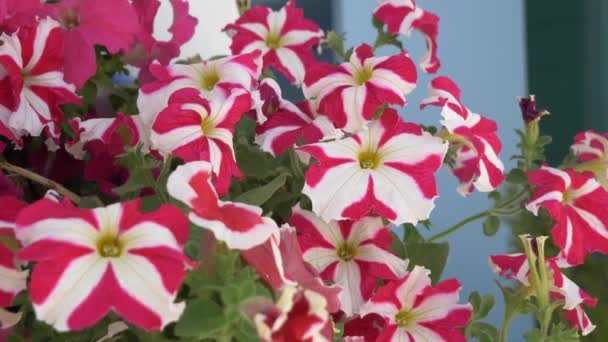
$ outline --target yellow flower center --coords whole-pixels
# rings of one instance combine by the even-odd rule
[[[121,256],[124,248],[123,242],[119,238],[109,235],[107,235],[100,238],[97,242],[97,250],[99,254],[103,257],[108,258],[113,258]]]
[[[276,49],[281,48],[282,44],[281,43],[281,37],[279,33],[271,33],[266,37],[265,42],[268,47],[272,49]]]
[[[207,91],[211,91],[219,81],[220,77],[217,71],[213,70],[213,71],[203,73],[201,80],[201,88],[207,90]]]
[[[358,158],[360,166],[363,169],[375,169],[380,163],[380,159],[377,153],[373,151],[367,150],[369,151],[364,151],[360,153],[359,152]]]
[[[406,327],[414,323],[415,319],[414,315],[410,312],[403,310],[398,312],[395,316],[395,320],[396,324],[400,327]]]
[[[208,117],[203,119],[201,123],[201,129],[204,135],[206,136],[210,135],[211,131],[215,128],[215,121]]]
[[[566,189],[562,196],[563,198],[563,203],[567,205],[572,205],[577,195],[568,189]]]
[[[357,250],[356,250],[355,246],[352,245],[347,243],[345,243],[338,247],[337,254],[339,258],[345,261],[349,261],[353,259],[356,255]]]
[[[353,76],[355,84],[359,86],[362,85],[372,78],[373,74],[373,70],[371,67],[365,66],[363,68],[357,69],[354,71]]]

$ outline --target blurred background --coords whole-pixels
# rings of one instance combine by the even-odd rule
[[[430,1],[419,0],[419,6],[440,16],[439,54],[442,64],[438,74],[448,76],[457,82],[463,91],[463,102],[472,110],[496,120],[503,145],[501,156],[507,171],[515,164],[508,158],[517,152],[515,145],[518,139],[513,129],[523,127],[516,98],[536,93],[540,108],[547,108],[553,114],[543,121],[543,132],[553,136],[553,143],[548,150],[549,162],[556,165],[563,159],[576,133],[590,128],[603,133],[608,125],[607,108],[608,69],[603,61],[608,60],[608,43],[600,38],[608,29],[608,1],[600,0],[546,2],[515,0],[506,1],[448,0]],[[488,265],[488,255],[515,251],[510,227],[504,225],[494,237],[487,237],[482,233],[481,221],[476,221],[449,237],[451,252],[442,278],[457,277],[464,286],[463,300],[474,290],[497,297],[497,305],[489,316],[489,322],[497,326],[502,322],[503,308],[500,291],[494,282],[496,277]],[[347,47],[374,41],[376,32],[371,23],[372,13],[377,4],[375,0],[299,0],[296,5],[304,9],[305,16],[317,22],[323,29],[347,33]],[[229,40],[220,30],[226,23],[235,19],[238,14],[234,2],[229,0],[189,0],[195,14],[200,21],[197,33],[183,51],[183,57],[199,53],[204,57],[229,53]],[[419,228],[425,236],[430,236],[473,214],[484,210],[490,206],[487,196],[476,192],[465,200],[456,192],[456,180],[444,168],[439,175],[440,197],[432,217],[430,230]],[[591,312],[591,318],[599,328],[586,340],[603,341],[608,334],[605,327],[606,295],[608,267],[594,258],[594,268],[584,266],[573,278],[593,296],[600,297],[600,308]],[[421,72],[417,89],[408,97],[409,105],[401,110],[402,116],[409,121],[437,125],[439,109],[418,110],[418,103],[428,94],[427,86],[432,77]],[[410,39],[401,39],[414,60],[426,51],[423,37],[414,33]],[[512,325],[510,331],[511,340],[518,341],[523,333],[532,327],[532,320],[520,316]],[[253,5],[265,5],[278,9],[287,1],[281,0],[253,0]],[[385,47],[378,50],[378,54],[394,54],[397,50]],[[301,97],[297,89],[291,89],[286,96]],[[516,230],[529,230],[535,227],[516,227]],[[160,22],[161,31],[168,23]],[[324,59],[333,59],[332,55],[325,55]]]

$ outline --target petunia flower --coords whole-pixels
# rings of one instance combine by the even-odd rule
[[[423,70],[428,73],[436,73],[440,66],[440,62],[437,53],[438,46],[437,39],[439,28],[439,17],[429,12],[422,9],[417,5],[415,0],[379,0],[379,5],[374,11],[374,17],[381,22],[387,25],[388,31],[394,34],[401,34],[409,37],[412,31],[418,31],[423,35],[426,41],[427,52],[420,58],[420,65]]]
[[[372,47],[365,44],[356,48],[349,61],[337,66],[324,63],[317,63],[308,69],[304,83],[303,91],[306,98],[318,101],[318,111],[329,116],[337,127],[349,132],[354,132],[364,127],[368,121],[372,120],[377,110],[384,104],[396,104],[402,106],[406,104],[405,96],[415,88],[417,76],[416,68],[405,52],[396,55],[385,57],[374,57]]]
[[[189,227],[186,217],[175,207],[164,205],[154,212],[145,214],[141,213],[139,199],[93,209],[76,208],[68,202],[59,203],[48,199],[43,199],[22,210],[17,219],[16,237],[26,246],[17,254],[20,260],[36,262],[30,281],[29,292],[37,319],[51,325],[58,331],[79,330],[93,325],[110,311],[114,311],[125,320],[146,330],[161,329],[179,318],[185,307],[185,303],[174,303],[178,289],[186,274],[185,270],[191,263],[182,251],[188,235]]]
[[[381,216],[397,224],[417,222],[428,218],[434,206],[433,202],[437,195],[437,187],[434,173],[440,168],[448,146],[438,138],[432,136],[415,124],[402,122],[395,110],[387,109],[379,120],[375,121],[370,128],[345,139],[302,146],[298,149],[311,155],[318,163],[311,166],[306,174],[306,181],[303,191],[312,201],[313,211],[325,221],[345,219],[358,220],[372,212]]]
[[[128,0],[108,0],[100,1],[78,0],[64,0],[57,3],[46,4],[53,17],[59,22],[64,30],[65,38],[64,52],[65,56],[65,79],[80,89],[89,78],[95,74],[97,66],[96,62],[95,45],[101,45],[106,47],[110,53],[128,52],[135,37],[139,33],[140,28],[136,13]]]
[[[375,342],[383,331],[386,324],[384,318],[377,314],[368,314],[363,317],[357,316],[345,322],[343,336],[345,342]]]
[[[497,135],[497,126],[495,121],[472,112],[460,102],[460,89],[451,79],[441,76],[431,81],[429,97],[422,101],[421,108],[431,105],[442,107],[443,120],[441,122],[445,130],[443,137],[450,142],[453,148],[453,158],[449,162],[450,169],[460,182],[458,192],[465,196],[471,193],[474,188],[482,192],[489,192],[494,190],[504,182],[503,170],[504,166],[498,155],[501,149],[501,143]]]
[[[573,326],[578,327],[584,337],[596,328],[589,320],[582,307],[583,305],[593,307],[597,304],[597,299],[591,297],[568,278],[561,273],[559,266],[559,260],[556,258],[546,258],[545,266],[549,274],[549,293],[552,298],[564,300],[564,308],[566,316],[571,322]],[[494,272],[502,276],[506,274],[507,278],[516,280],[525,287],[531,287],[531,283],[529,279],[530,273],[530,267],[527,256],[521,253],[515,253],[517,254],[497,255],[490,256],[490,265]]]
[[[171,25],[168,30],[171,35],[171,39],[167,41],[159,41],[154,36],[154,23],[158,16],[158,11],[161,4],[161,0],[133,0],[132,5],[137,14],[141,28],[139,32],[136,36],[136,50],[141,46],[145,52],[145,60],[157,60],[163,65],[168,65],[172,59],[179,56],[181,46],[190,40],[194,34],[198,19],[189,14],[189,3],[185,0],[172,0],[168,1],[171,7],[173,15]]]
[[[275,305],[267,306],[253,316],[254,324],[261,340],[266,342],[277,341],[291,341],[318,342],[331,341],[333,335],[331,319],[327,311],[325,298],[316,292],[291,286],[286,286],[282,291]]]
[[[256,127],[256,133],[255,142],[259,145],[261,149],[270,153],[276,156],[283,153],[291,147],[294,147],[300,139],[306,144],[315,143],[323,140],[341,138],[344,133],[336,128],[327,116],[318,114],[315,108],[315,104],[310,101],[304,101],[295,105],[291,104],[282,104],[277,111],[266,120],[263,124]]]
[[[192,210],[189,215],[190,221],[199,227],[210,230],[217,240],[225,242],[229,248],[244,250],[263,244],[278,228],[275,222],[270,218],[262,216],[262,208],[238,202],[226,202],[219,200],[218,196],[210,181],[212,170],[212,165],[204,161],[188,162],[178,167],[169,177],[167,185],[168,191],[171,196],[189,206]]]
[[[108,151],[111,156],[116,156],[125,152],[124,146],[135,147],[140,144],[142,145],[142,151],[147,152],[149,148],[148,134],[145,132],[139,115],[127,115],[119,112],[115,118],[93,118],[82,121],[78,118],[69,120],[70,125],[74,131],[75,137],[66,143],[66,150],[77,159],[83,159],[84,157],[87,144],[94,141],[100,141],[107,147]]]
[[[217,190],[221,195],[225,194],[229,188],[232,176],[242,177],[235,160],[233,145],[233,133],[236,125],[240,119],[251,107],[251,97],[246,91],[236,90],[228,98],[218,93],[211,96],[209,101],[203,98],[198,90],[191,88],[187,88],[175,92],[169,100],[168,107],[161,111],[153,124],[151,137],[152,147],[157,150],[163,155],[173,154],[187,162],[202,160],[207,161],[212,165],[214,183]]]
[[[285,224],[278,229],[280,230],[274,232],[266,242],[253,248],[241,251],[241,255],[247,263],[255,269],[263,280],[274,289],[281,289],[287,286],[297,286],[321,294],[326,299],[328,312],[333,313],[340,310],[340,302],[338,297],[342,289],[338,286],[325,284],[316,271],[304,261],[295,228]]]
[[[608,203],[608,192],[595,179],[591,173],[578,173],[572,169],[560,170],[543,165],[539,170],[533,171],[528,173],[530,184],[535,187],[535,191],[530,202],[526,204],[526,208],[535,215],[538,215],[538,211],[542,206],[547,210],[555,223],[551,231],[554,244],[561,248],[561,253],[568,264],[575,265],[583,263],[587,253],[598,252],[608,255],[608,212],[604,209]]]
[[[271,67],[280,72],[291,82],[298,85],[303,82],[307,66],[315,61],[310,48],[320,43],[323,33],[315,22],[303,18],[303,11],[295,6],[294,1],[290,1],[278,11],[272,11],[269,7],[255,6],[246,12],[233,24],[227,25],[225,29],[232,37],[231,49],[233,54],[247,53],[258,50],[262,52],[264,70]]]
[[[173,64],[165,67],[156,62],[150,64],[149,71],[157,80],[146,84],[140,88],[137,104],[144,127],[150,129],[159,112],[166,107],[171,96],[174,92],[186,88],[194,88],[200,90],[205,97],[209,96],[212,92],[221,93],[225,96],[229,95],[232,89],[239,88],[250,91],[256,86],[261,66],[260,52],[256,51],[248,54],[237,55],[191,64]]]
[[[439,283],[433,287],[429,277],[430,271],[417,265],[410,273],[400,280],[390,282],[379,289],[373,297],[362,307],[361,315],[377,314],[385,318],[386,326],[377,341],[465,341],[465,337],[459,329],[467,324],[472,314],[472,308],[470,304],[458,304],[461,286],[456,279],[450,279]]]
[[[537,109],[536,98],[535,100],[535,95],[530,95],[527,97],[518,98],[518,101],[520,108],[523,120],[528,125],[536,121],[541,117],[550,113],[546,110],[542,109]]]
[[[17,294],[26,289],[28,271],[21,269],[15,257],[15,252],[0,242],[0,325],[0,329],[6,329],[14,325],[20,320],[22,313],[20,312],[12,312],[3,308],[11,306],[13,301]]]
[[[387,280],[401,279],[407,272],[407,262],[388,251],[392,241],[390,234],[390,226],[384,226],[380,217],[367,217],[357,221],[346,220],[325,222],[311,212],[295,206],[289,223],[295,227],[299,234],[299,243],[302,248],[304,260],[312,265],[321,275],[324,279],[329,280],[342,287],[342,291],[339,296],[342,311],[348,316],[358,313],[360,307],[371,295],[377,283],[377,277]]]
[[[11,34],[22,28],[33,26],[36,22],[38,16],[44,16],[43,3],[39,0],[0,0],[0,32]]]
[[[592,130],[588,130],[577,134],[574,139],[574,143],[570,148],[572,152],[577,158],[580,164],[576,166],[577,170],[584,170],[593,172],[596,176],[596,178],[604,187],[608,187],[608,134],[601,134]]]
[[[38,137],[46,126],[51,127],[52,134],[59,128],[55,125],[61,121],[63,114],[58,105],[69,103],[79,104],[80,100],[76,95],[74,86],[65,82],[63,78],[64,61],[61,48],[64,40],[62,31],[58,23],[50,18],[40,20],[35,27],[22,29],[11,35],[2,34],[0,48],[0,120],[18,137],[28,134]]]

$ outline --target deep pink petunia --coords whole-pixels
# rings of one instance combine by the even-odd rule
[[[358,316],[345,322],[343,336],[345,342],[375,342],[386,326],[384,318],[382,316],[375,314],[368,314],[363,317]]]
[[[93,209],[76,208],[68,202],[59,203],[48,199],[43,199],[22,210],[17,219],[16,237],[26,246],[17,254],[20,260],[36,262],[30,281],[29,291],[37,319],[52,325],[57,331],[79,330],[95,324],[110,311],[115,311],[121,317],[145,330],[160,329],[179,318],[185,307],[185,303],[174,303],[180,285],[186,274],[186,268],[193,265],[183,252],[189,229],[188,221],[181,211],[169,205],[164,205],[154,212],[141,214],[139,199]]]
[[[310,49],[319,43],[324,34],[315,23],[303,17],[303,11],[295,6],[294,1],[290,1],[278,11],[272,11],[269,7],[255,6],[246,12],[233,24],[227,25],[225,29],[232,37],[231,51],[235,54],[247,53],[257,50],[261,51],[263,55],[263,68],[272,67],[283,74],[291,82],[298,85],[303,82],[307,67],[315,61]]]
[[[561,273],[559,266],[559,260],[556,258],[546,258],[546,268],[549,273],[548,279],[550,279],[549,292],[551,297],[560,300],[564,300],[564,309],[566,313],[566,317],[571,321],[572,325],[578,328],[584,336],[594,330],[595,326],[589,320],[582,307],[583,305],[593,307],[597,304],[597,299],[591,297],[573,282]],[[505,275],[509,279],[515,279],[524,286],[528,287],[532,285],[529,279],[530,268],[527,255],[520,253],[519,254],[497,255],[490,256],[490,265],[495,272],[500,275]]]
[[[339,65],[332,65],[324,63],[316,63],[307,70],[303,91],[306,98],[318,101],[318,111],[329,116],[337,127],[349,132],[354,132],[364,127],[372,118],[382,104],[396,104],[402,106],[406,104],[405,95],[409,94],[415,87],[417,78],[416,68],[405,52],[392,56],[374,57],[372,47],[365,44],[356,48],[349,61]]]
[[[392,241],[390,234],[390,226],[384,226],[380,217],[366,217],[358,221],[349,220],[324,222],[312,212],[295,207],[290,222],[300,234],[298,240],[303,252],[303,258],[315,268],[324,279],[331,281],[343,288],[339,296],[342,311],[348,316],[358,313],[360,306],[371,296],[379,277],[385,280],[393,280],[402,278],[407,272],[407,262],[388,251]]]
[[[42,2],[39,0],[0,0],[0,32],[11,34],[15,32],[19,29],[35,25],[36,24],[37,16],[43,16],[45,13]]]
[[[53,17],[60,23],[64,30],[65,36],[64,52],[65,56],[65,80],[74,84],[80,89],[88,79],[96,73],[96,66],[95,45],[105,46],[110,53],[128,52],[136,36],[140,31],[140,27],[136,12],[128,0],[108,0],[100,1],[78,0],[64,0],[57,3],[46,4]]]
[[[489,192],[494,190],[504,182],[503,170],[504,166],[498,155],[501,149],[501,142],[497,135],[497,126],[495,121],[472,112],[460,102],[460,89],[451,79],[442,76],[431,80],[429,97],[422,101],[421,108],[430,105],[441,107],[443,119],[441,123],[446,131],[446,139],[451,142],[454,152],[453,158],[449,164],[451,170],[461,183],[457,190],[464,196],[470,194],[474,188],[482,192]]]
[[[458,304],[461,286],[456,279],[450,279],[439,283],[433,287],[429,275],[430,271],[417,265],[407,276],[400,280],[390,282],[379,289],[376,293],[362,308],[360,315],[377,314],[385,318],[386,326],[376,341],[445,341],[454,342],[466,340],[460,329],[466,325],[472,316],[472,308],[470,304]]]
[[[525,207],[537,216],[540,207],[546,208],[555,223],[551,231],[554,244],[561,248],[562,255],[569,265],[575,265],[583,263],[587,253],[599,252],[603,254],[608,254],[608,213],[605,209],[608,204],[608,192],[600,185],[590,172],[579,173],[571,169],[561,170],[542,165],[541,169],[527,173],[530,183],[535,189],[532,199]]]
[[[1,38],[0,55],[0,126],[5,126],[16,138],[27,134],[38,136],[48,127],[47,134],[58,135],[59,130],[58,123],[63,119],[63,113],[58,106],[68,103],[80,104],[80,99],[76,95],[74,86],[65,82],[63,78],[64,63],[62,49],[64,42],[64,35],[58,23],[48,17],[38,22],[36,26],[29,28],[23,28],[10,36],[3,34]],[[6,135],[6,129],[0,128],[0,134]]]
[[[152,127],[151,139],[152,147],[164,155],[172,154],[187,162],[201,160],[209,162],[213,168],[213,181],[218,192],[221,196],[227,192],[233,176],[241,177],[240,171],[236,163],[233,146],[233,133],[236,125],[240,119],[251,107],[251,96],[243,90],[234,91],[230,96],[225,97],[219,93],[212,94],[209,100],[202,98],[198,90],[191,88],[187,88],[175,92],[169,100],[168,107],[160,112]]]
[[[192,209],[189,215],[190,221],[199,227],[210,230],[217,240],[225,242],[230,249],[248,249],[262,244],[279,229],[276,224],[271,218],[262,216],[262,208],[242,203],[221,201],[211,183],[212,165],[203,161],[194,161],[180,166],[169,176],[167,187],[170,195],[185,204]]]
[[[438,196],[435,173],[440,168],[448,147],[440,138],[434,137],[415,124],[402,122],[395,110],[387,109],[380,119],[374,122],[369,128],[347,138],[340,140],[302,146],[297,149],[309,154],[319,162],[310,166],[306,174],[306,181],[303,191],[312,201],[313,211],[325,221],[345,219],[358,220],[372,212],[385,218],[396,224],[413,223],[427,219],[434,206],[434,199]]]
[[[436,73],[440,66],[440,62],[437,53],[437,39],[439,28],[439,17],[429,12],[422,9],[417,5],[415,0],[379,0],[380,4],[374,11],[374,17],[378,20],[387,25],[388,31],[397,34],[402,34],[406,36],[410,36],[411,32],[415,30],[420,32],[424,36],[426,41],[427,51],[425,55],[420,58],[420,65],[423,70],[428,73]]]

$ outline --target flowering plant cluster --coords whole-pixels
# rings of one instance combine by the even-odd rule
[[[530,314],[539,324],[523,336],[528,341],[574,341],[596,329],[586,310],[599,302],[569,278],[588,260],[608,253],[608,136],[586,130],[575,137],[569,157],[559,168],[544,163],[543,149],[551,140],[538,132],[545,111],[537,110],[533,96],[519,100],[525,122],[515,169],[504,171],[496,122],[466,107],[455,80],[438,75],[427,85],[419,85],[418,74],[440,72],[439,17],[421,8],[414,0],[380,0],[370,18],[379,34],[374,44],[346,48],[343,35],[324,31],[291,1],[276,10],[239,1],[241,16],[223,29],[231,40],[231,55],[208,59],[177,60],[182,45],[193,37],[197,23],[186,0],[169,0],[174,13],[170,40],[158,41],[153,33],[160,0],[18,0],[0,0],[0,299],[0,334],[12,341],[163,341],[167,340],[278,341],[506,341],[510,321],[519,314]],[[469,223],[483,218],[483,233],[494,235],[501,222],[531,221],[544,230],[522,233],[519,253],[489,256],[491,269],[513,283],[498,283],[505,297],[504,323],[499,329],[484,321],[495,301],[476,292],[462,300],[459,280],[440,277],[450,250],[443,238]],[[488,193],[495,205],[425,240],[417,229],[429,225],[439,192],[435,174],[444,166],[460,182],[457,191],[465,198],[474,191]],[[409,105],[403,119],[397,111],[407,104],[406,96],[420,86],[429,92],[418,108],[440,118],[437,128],[408,121]],[[402,38],[415,31],[424,36],[427,51],[416,63],[404,48]],[[282,96],[284,86],[298,88],[304,100],[295,103]],[[333,51],[339,62],[329,63],[318,55],[322,49]],[[376,48],[386,45],[395,49],[393,55],[379,55]]]

